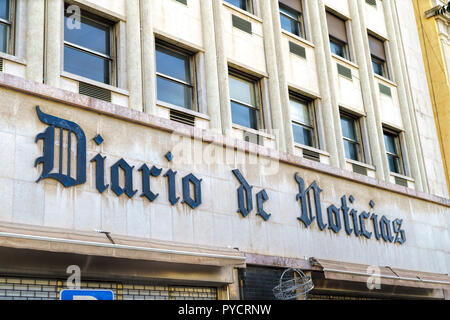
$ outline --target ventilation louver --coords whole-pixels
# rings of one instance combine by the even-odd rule
[[[298,56],[306,59],[306,49],[303,47],[292,42],[289,42],[289,46],[290,52]]]
[[[303,150],[303,157],[306,159],[318,162],[320,162],[320,154],[316,152],[310,150],[304,149]]]
[[[252,26],[251,22],[249,22],[241,18],[234,15],[232,15],[232,23],[233,27],[237,28],[241,30],[250,34],[252,34]]]
[[[195,127],[195,116],[179,111],[171,109],[170,112],[170,120],[184,124]]]
[[[111,102],[111,91],[106,89],[102,88],[89,84],[81,82],[79,82],[79,93],[88,96],[105,101],[110,102]]]
[[[338,74],[351,80],[352,80],[352,73],[351,69],[348,68],[339,64],[337,64],[338,72]]]

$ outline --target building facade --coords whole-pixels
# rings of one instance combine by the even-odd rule
[[[450,13],[446,10],[440,13],[439,10],[446,9],[448,4],[443,1],[416,1],[414,4],[415,13],[419,31],[419,36],[423,53],[424,64],[426,69],[429,88],[438,131],[446,174],[448,185],[449,177],[450,159],[449,149],[450,137],[447,129],[450,122],[450,115],[448,106],[450,98],[450,83],[449,79],[450,69],[450,50],[449,29]]]
[[[284,269],[299,268],[312,278],[315,288],[309,297],[318,299],[367,298],[414,298],[449,299],[449,221],[450,201],[412,2],[405,0],[223,0],[1,0],[0,107],[0,299],[58,299],[64,287],[112,289],[118,299],[270,299]]]

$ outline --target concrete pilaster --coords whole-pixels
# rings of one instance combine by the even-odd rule
[[[342,170],[346,168],[346,161],[344,145],[340,117],[340,112],[338,103],[337,98],[337,91],[334,80],[335,79],[334,75],[336,71],[337,72],[331,56],[331,50],[328,35],[328,23],[327,25],[325,6],[323,0],[318,0],[317,4],[319,7],[319,14],[321,26],[323,31],[323,35],[322,40],[323,40],[324,48],[323,54],[324,54],[326,60],[329,84],[332,106],[332,115],[333,117],[335,134],[337,147],[337,151],[339,162],[339,166]]]
[[[55,87],[60,87],[60,76],[62,69],[62,52],[63,30],[63,2],[59,0],[47,0],[46,17],[47,18],[46,25],[46,54],[45,82],[49,85]]]
[[[381,106],[378,99],[378,93],[379,91],[377,83],[374,76],[373,67],[372,67],[370,50],[367,35],[367,30],[363,8],[364,3],[357,1],[352,3],[357,5],[359,21],[360,25],[358,26],[363,34],[363,38],[364,54],[366,58],[365,61],[369,78],[371,80],[369,84],[372,98],[375,121],[376,121],[376,128],[378,140],[378,147],[381,153],[382,167],[383,172],[385,181],[389,181],[390,177],[390,173],[388,161],[386,156],[386,152],[381,116]]]
[[[156,113],[156,69],[155,46],[155,40],[153,31],[152,12],[152,0],[140,0],[141,17],[142,59],[143,99],[143,111],[155,115]]]
[[[222,127],[221,118],[221,105],[219,89],[219,80],[217,65],[216,41],[214,33],[214,20],[213,5],[210,0],[201,0],[202,27],[203,33],[203,41],[205,52],[204,54],[205,58],[206,93],[206,98],[209,117],[210,115],[210,129],[221,131]]]
[[[319,85],[322,98],[322,108],[323,112],[322,116],[327,150],[330,154],[330,164],[336,167],[340,167],[340,158],[338,154],[338,148],[336,140],[335,124],[333,112],[333,104],[329,86],[330,82],[327,67],[327,62],[324,53],[325,51],[322,30],[327,30],[322,27],[319,11],[318,0],[308,0],[308,6],[310,10],[311,29],[312,33],[312,39],[315,45],[315,49],[317,53],[316,58],[317,69],[320,76]]]
[[[294,152],[294,140],[291,122],[292,122],[290,111],[289,90],[288,83],[286,74],[286,70],[285,61],[283,57],[282,42],[282,32],[279,13],[279,0],[271,0],[272,22],[273,22],[274,38],[276,55],[276,59],[278,68],[278,79],[280,91],[281,107],[283,116],[283,120],[285,125],[285,137],[286,151],[292,153]]]
[[[275,48],[275,43],[273,29],[271,6],[270,2],[266,0],[260,0],[260,6],[263,22],[264,40],[266,63],[268,75],[268,81],[271,111],[273,127],[274,131],[280,151],[286,151],[285,135],[285,131],[284,127],[289,125],[289,123],[284,123],[282,105],[280,95],[280,90],[279,77],[277,65],[277,56]]]
[[[222,0],[212,1],[214,20],[214,31],[216,39],[216,44],[217,66],[219,86],[220,107],[222,128],[222,132],[226,135],[230,135],[232,127],[231,107],[230,98],[229,87],[228,64],[225,52],[224,33],[223,27],[224,23],[222,17]]]
[[[383,159],[386,158],[385,155],[380,148],[380,140],[382,137],[382,126],[379,117],[377,120],[373,98],[371,92],[373,92],[373,74],[370,61],[365,48],[365,36],[363,33],[367,29],[362,29],[358,8],[356,0],[349,0],[349,7],[352,18],[351,26],[355,49],[357,63],[359,67],[361,88],[363,100],[367,117],[367,121],[368,135],[373,164],[376,168],[376,174],[378,179],[383,180],[387,178]]]
[[[399,54],[400,50],[398,46],[398,36],[395,31],[392,13],[391,1],[388,0],[383,1],[383,6],[386,22],[386,26],[390,41],[390,54],[392,61],[392,67],[395,79],[398,86],[398,93],[402,118],[405,130],[405,138],[410,170],[412,175],[415,180],[416,189],[423,192],[422,179],[418,163],[418,160],[411,119],[410,116],[410,108],[407,97],[403,73],[401,66],[401,62]]]
[[[136,110],[143,111],[143,105],[142,76],[141,69],[141,41],[139,0],[127,0],[126,4],[127,22],[126,20],[127,44],[127,77],[129,96],[129,107]]]
[[[44,51],[44,32],[45,0],[33,0],[27,2],[27,6],[26,41],[27,44],[26,53],[27,68],[26,73],[27,79],[39,82],[43,82],[43,77],[44,69],[43,71]]]
[[[393,15],[396,17],[393,17],[394,26],[400,42],[399,55],[401,61],[401,65],[403,76],[403,81],[405,85],[406,94],[410,108],[409,108],[414,139],[415,142],[418,161],[419,168],[422,180],[422,184],[424,192],[428,193],[429,189],[423,154],[422,144],[418,130],[417,121],[415,113],[415,104],[412,95],[407,65],[405,60],[404,43],[402,38],[401,31],[399,26],[397,5],[394,1],[392,4]]]

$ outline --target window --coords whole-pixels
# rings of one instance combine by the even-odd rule
[[[251,0],[224,0],[227,2],[243,10],[253,13],[252,2]]]
[[[74,24],[68,23],[68,19],[73,19],[69,13],[65,9],[64,32],[64,70],[71,73],[97,81],[110,85],[114,84],[115,80],[113,75],[114,69],[112,38],[112,31],[113,23],[102,18],[84,11],[81,12],[81,19],[79,28],[70,27]]]
[[[259,105],[259,87],[257,81],[251,79],[237,74],[230,74],[229,78],[230,94],[231,101],[232,123],[257,130],[259,129],[259,114],[260,110]]]
[[[393,131],[388,130],[384,129],[384,136],[386,152],[390,171],[394,173],[400,174],[404,174],[404,171],[402,162],[399,134]]]
[[[290,100],[290,108],[294,140],[297,143],[307,146],[313,147],[317,147],[315,133],[314,116],[312,108],[312,103],[305,99],[295,96],[291,95]]]
[[[358,161],[363,161],[363,150],[361,146],[361,137],[358,119],[353,116],[345,114],[341,114],[341,124],[344,143],[345,152],[346,158],[351,160]]]
[[[156,60],[157,82],[157,96],[158,100],[188,109],[193,109],[194,88],[193,84],[192,59],[191,55],[184,51],[183,50],[174,48],[168,45],[156,44]]]
[[[374,73],[386,78],[388,78],[388,74],[386,64],[386,59],[384,42],[370,35],[368,36],[369,40],[369,44],[371,55],[373,69]]]
[[[329,35],[330,44],[331,52],[345,59],[349,59],[348,42],[346,26],[346,22],[340,18],[328,12],[327,11],[326,17],[327,15],[327,20]]]
[[[2,52],[10,54],[14,54],[13,46],[14,30],[13,32],[14,13],[13,15],[14,9],[15,1],[11,0],[0,0],[0,52]]]
[[[301,0],[282,0],[279,5],[280,11],[280,16],[281,28],[291,33],[304,38],[303,24],[302,26],[303,20],[302,15]]]

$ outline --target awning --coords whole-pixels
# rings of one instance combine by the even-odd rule
[[[391,286],[419,288],[430,289],[435,289],[450,290],[450,276],[447,274],[440,274],[415,271],[394,268],[387,266],[380,266],[376,267],[368,265],[340,262],[311,258],[310,262],[312,266],[321,268],[325,278],[332,280],[338,280],[354,282],[362,282],[366,283],[377,274],[380,280],[380,284]]]
[[[139,239],[131,239],[113,235],[115,244],[111,243],[103,234],[75,232],[71,233],[64,232],[60,230],[41,230],[30,228],[26,230],[12,227],[8,228],[0,225],[0,247],[45,251],[59,253],[69,253],[85,255],[138,260],[183,264],[223,267],[236,266],[242,267],[245,266],[245,258],[244,254],[234,249],[192,246],[169,242],[155,241],[147,241]]]

